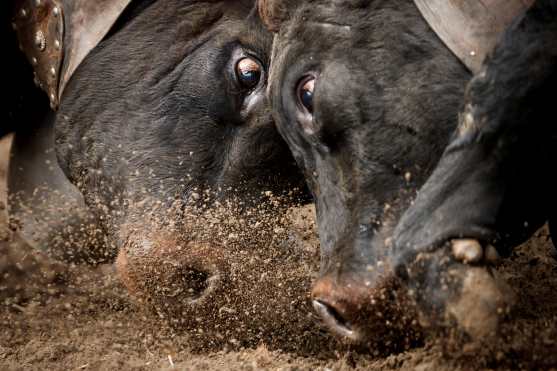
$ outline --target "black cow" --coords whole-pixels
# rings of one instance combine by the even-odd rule
[[[197,206],[202,212],[227,199],[235,199],[238,211],[258,204],[270,194],[278,195],[300,186],[303,181],[287,148],[274,126],[265,95],[271,36],[262,25],[253,1],[210,1],[157,0],[131,2],[107,35],[88,55],[79,66],[65,88],[58,111],[50,114],[40,128],[15,135],[11,193],[45,183],[66,197],[73,192],[67,205],[57,199],[47,199],[53,209],[43,208],[39,202],[31,205],[46,212],[61,229],[67,226],[59,220],[66,213],[77,218],[81,194],[88,209],[86,218],[105,239],[110,248],[105,258],[113,258],[119,251],[119,268],[124,281],[133,292],[142,291],[141,270],[152,268],[143,258],[152,255],[155,262],[163,253],[173,252],[173,262],[184,262],[185,266],[171,268],[184,274],[176,284],[192,302],[203,296],[222,279],[220,252],[190,244],[196,236],[180,234],[186,205]],[[67,239],[66,230],[57,232],[71,249],[84,241]],[[52,148],[54,138],[57,161],[63,173],[57,168]],[[29,17],[29,9],[18,13],[17,17]],[[64,176],[76,187],[72,191]],[[45,6],[34,0],[30,6]],[[166,266],[160,274],[171,274]],[[156,283],[158,277],[145,277]],[[79,228],[72,232],[80,235]]]
[[[353,340],[362,340],[369,336],[380,338],[385,321],[378,322],[384,311],[376,297],[394,295],[386,265],[392,232],[400,216],[437,162],[456,124],[455,117],[469,73],[430,28],[411,1],[388,1],[335,2],[331,1],[295,2],[268,1],[262,4],[261,12],[278,31],[274,46],[269,91],[276,122],[304,173],[315,200],[321,247],[321,277],[313,287],[314,307],[334,331]],[[402,306],[399,311],[404,320],[390,318],[390,324],[403,327],[412,322],[413,316]]]
[[[277,125],[303,171],[315,199],[321,244],[321,276],[313,288],[314,306],[329,327],[339,334],[353,340],[380,339],[386,331],[410,329],[413,317],[400,290],[392,268],[399,265],[400,253],[393,250],[393,232],[400,218],[436,165],[457,123],[456,114],[461,104],[463,91],[470,74],[433,31],[414,2],[409,0],[361,1],[291,1],[270,0],[260,2],[260,11],[270,29],[276,31],[269,87],[269,94]],[[469,282],[479,282],[492,288],[492,297],[486,298],[486,307],[503,305],[501,289],[485,268],[472,268],[450,260],[455,269],[454,285],[461,285],[451,299],[457,300]],[[445,310],[448,299],[443,297],[444,291],[424,290],[418,293],[422,319],[428,319],[440,306]],[[434,277],[425,276],[427,288],[444,286],[448,269]],[[447,312],[448,316],[463,325],[469,317]],[[454,241],[462,246],[467,240]],[[387,302],[399,303],[388,308]],[[531,222],[529,229],[539,224]]]
[[[449,253],[446,242],[456,238],[464,238],[468,241],[460,246],[452,244],[452,253],[465,259],[472,264],[481,265],[497,255],[508,255],[516,245],[525,240],[546,221],[550,221],[551,232],[555,232],[555,182],[550,169],[557,159],[555,150],[556,138],[554,126],[555,119],[551,111],[553,88],[557,82],[557,0],[538,0],[528,11],[514,21],[485,62],[482,68],[468,84],[458,126],[436,169],[420,191],[418,197],[401,219],[395,231],[395,251],[401,274],[412,288],[423,295],[438,295],[439,302],[430,310],[439,311],[454,299],[454,293],[440,290],[439,273],[444,271]],[[483,332],[478,326],[485,326],[486,315],[494,310],[489,307],[497,303],[494,292],[473,293],[469,299],[476,300],[474,305],[465,305],[474,313],[468,317],[475,320],[467,325],[469,332]],[[496,322],[492,318],[487,324]],[[423,297],[417,296],[419,302]]]

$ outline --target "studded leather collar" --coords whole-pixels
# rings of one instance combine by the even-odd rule
[[[87,55],[102,39],[107,33],[131,0],[15,0],[12,27],[16,30],[20,47],[33,67],[35,84],[47,93],[52,109],[57,108],[66,85],[79,65]]]

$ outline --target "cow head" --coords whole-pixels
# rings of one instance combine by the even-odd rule
[[[118,253],[118,269],[127,287],[140,298],[154,304],[177,325],[189,325],[220,332],[220,342],[227,342],[226,332],[215,321],[197,322],[203,312],[212,319],[224,317],[227,325],[248,315],[257,332],[271,322],[251,320],[271,313],[253,308],[254,301],[240,299],[261,282],[267,285],[270,299],[260,303],[277,312],[282,299],[290,304],[303,293],[305,277],[298,280],[299,288],[277,298],[271,286],[284,284],[284,279],[271,279],[272,274],[261,261],[276,258],[287,250],[266,249],[287,233],[281,224],[284,208],[279,197],[303,186],[303,180],[286,145],[274,126],[265,94],[272,37],[259,20],[254,1],[199,1],[159,0],[132,2],[99,42],[79,64],[65,86],[55,119],[56,149],[59,164],[70,181],[79,188],[87,204],[101,222],[99,228],[107,237],[107,259]],[[62,15],[69,19],[70,10],[49,8],[55,20]],[[45,45],[44,51],[57,50],[50,38]],[[62,75],[67,62],[62,62],[54,77]],[[238,273],[248,270],[250,279]],[[249,311],[240,309],[243,304],[250,305]],[[107,21],[97,14],[96,20]],[[71,49],[65,56],[76,54]]]
[[[406,309],[380,308],[376,298],[395,295],[389,261],[392,232],[398,220],[437,161],[456,123],[456,113],[468,72],[435,35],[411,1],[310,1],[292,2],[275,0],[260,2],[260,12],[276,32],[268,91],[277,125],[303,171],[315,199],[321,246],[321,276],[313,288],[314,306],[336,333],[355,339],[378,335],[386,321],[404,327],[412,320]],[[387,318],[392,315],[406,320]]]

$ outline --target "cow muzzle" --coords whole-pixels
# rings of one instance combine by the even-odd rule
[[[313,287],[312,294],[312,305],[327,328],[342,339],[349,343],[373,348],[380,351],[389,352],[408,348],[420,338],[419,331],[415,325],[412,306],[394,275],[385,273],[372,279],[366,274],[353,274],[348,277],[329,275],[320,278]]]
[[[132,295],[144,303],[148,303],[155,308],[158,313],[165,313],[170,308],[179,308],[183,312],[195,311],[209,302],[212,297],[216,295],[222,285],[225,267],[222,250],[202,243],[190,242],[185,243],[168,236],[161,236],[155,239],[143,239],[121,250],[117,259],[117,269],[122,281]]]

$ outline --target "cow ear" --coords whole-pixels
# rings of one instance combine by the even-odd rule
[[[260,17],[265,26],[269,31],[274,32],[278,32],[283,21],[287,19],[289,14],[290,6],[291,1],[287,0],[258,0],[258,8]]]

